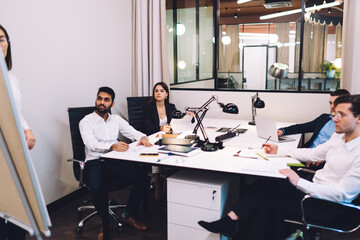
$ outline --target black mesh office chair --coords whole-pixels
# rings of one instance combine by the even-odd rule
[[[86,187],[86,182],[84,176],[86,168],[85,167],[85,147],[83,142],[81,136],[79,128],[79,123],[82,118],[88,114],[92,113],[95,109],[95,107],[79,107],[77,108],[68,108],[69,121],[73,152],[73,159],[69,159],[68,161],[73,161],[73,169],[74,175],[79,184],[80,187]],[[84,225],[89,219],[97,214],[94,205],[89,205],[87,206],[80,206],[77,210],[78,214],[82,213],[85,210],[90,209],[94,210],[93,212],[81,220],[78,225],[75,232],[80,233],[83,231]],[[111,205],[111,200],[109,203],[109,213],[116,222],[117,223],[118,231],[121,231],[122,225],[119,219],[115,214],[113,210],[119,208],[125,208],[127,205]],[[114,186],[110,186],[110,189],[114,188]]]
[[[304,231],[305,239],[307,239],[307,233],[312,229],[315,233],[315,239],[320,240],[320,233],[321,229],[329,230],[338,232],[343,233],[348,233],[356,231],[360,226],[360,206],[356,205],[353,203],[338,203],[312,197],[310,195],[306,195],[301,202],[302,215],[300,220],[299,217],[287,216],[285,222],[296,224],[302,226]],[[358,202],[359,198],[352,201],[354,202]]]
[[[128,113],[128,120],[129,124],[135,128],[137,130],[144,133],[145,132],[145,128],[143,116],[143,107],[146,103],[150,101],[151,97],[149,96],[145,96],[147,97],[127,97]]]

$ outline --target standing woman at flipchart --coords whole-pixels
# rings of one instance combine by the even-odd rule
[[[34,147],[36,140],[32,132],[27,123],[23,117],[21,113],[21,96],[18,85],[18,81],[14,74],[10,72],[12,65],[11,48],[10,39],[8,34],[4,27],[0,25],[0,43],[3,55],[4,55],[7,66],[9,72],[8,74],[11,88],[13,96],[20,120],[21,125],[24,131],[25,137],[28,147],[30,150]],[[1,218],[0,219],[0,240],[7,240],[5,239],[13,240],[26,240],[26,231],[19,227]]]

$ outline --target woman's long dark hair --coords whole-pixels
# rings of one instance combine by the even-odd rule
[[[0,28],[5,34],[5,36],[7,40],[8,44],[7,54],[5,58],[5,62],[6,62],[8,70],[10,71],[12,68],[12,62],[11,49],[11,45],[9,36],[7,32],[3,26],[1,25],[0,24]]]
[[[149,102],[156,102],[156,100],[154,96],[155,90],[155,88],[159,85],[166,91],[168,95],[166,99],[165,97],[165,103],[169,103],[170,93],[169,94],[169,89],[166,83],[162,82],[159,82],[155,84],[153,88],[152,96]]]

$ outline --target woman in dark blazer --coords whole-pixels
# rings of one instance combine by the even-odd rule
[[[169,102],[169,89],[165,82],[160,82],[154,85],[152,99],[144,106],[144,110],[145,134],[150,135],[157,132],[162,131],[168,133],[172,131],[170,124],[171,118],[171,113],[176,110],[175,105],[170,103]]]
[[[172,132],[172,129],[170,125],[171,117],[171,113],[176,110],[175,105],[170,103],[169,102],[169,89],[165,82],[160,82],[154,85],[152,99],[144,106],[144,111],[145,133],[148,135],[161,131],[168,133]],[[160,167],[153,166],[152,171],[154,180],[155,194],[155,199],[157,203],[161,203],[163,194],[162,188],[165,191],[165,187],[161,186],[166,182],[160,178],[160,174],[162,170]]]

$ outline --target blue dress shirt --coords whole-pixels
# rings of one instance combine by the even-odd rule
[[[335,124],[333,120],[331,120],[327,122],[320,131],[316,138],[314,140],[310,148],[313,148],[329,140],[330,138],[333,134],[335,130]]]

